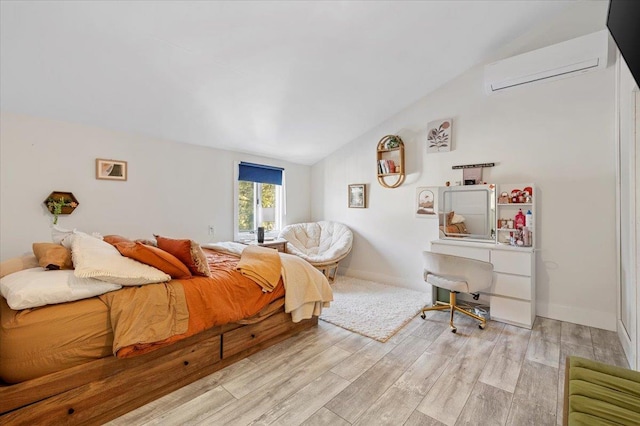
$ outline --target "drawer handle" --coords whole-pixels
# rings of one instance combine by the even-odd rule
[[[251,334],[251,337],[252,339],[256,337],[256,335],[255,334]]]

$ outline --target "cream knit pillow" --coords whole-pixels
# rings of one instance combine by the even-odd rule
[[[148,284],[169,281],[172,277],[157,269],[121,255],[115,247],[105,241],[82,233],[72,235],[72,256],[75,269],[74,275],[79,278],[94,278],[102,281],[119,284],[126,286]]]

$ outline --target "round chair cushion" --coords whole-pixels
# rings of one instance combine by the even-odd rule
[[[283,228],[278,237],[288,240],[287,248],[287,252],[298,256],[306,260],[311,263],[326,263],[339,260],[348,254],[352,247],[353,237],[351,230],[345,225],[337,222],[324,221],[303,223],[289,225]]]

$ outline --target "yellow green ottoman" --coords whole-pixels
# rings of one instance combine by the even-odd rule
[[[565,380],[565,399],[563,424],[572,426],[585,425],[640,425],[640,372],[609,365],[578,357],[568,357],[566,361]]]

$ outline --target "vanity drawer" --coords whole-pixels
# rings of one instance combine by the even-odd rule
[[[512,324],[526,327],[530,329],[533,324],[532,311],[532,306],[531,302],[512,299],[495,296],[491,296],[490,307],[490,313],[491,319]]]
[[[471,247],[457,246],[453,246],[442,244],[432,244],[432,252],[446,254],[468,258],[485,261],[490,261],[490,250],[486,249]]]
[[[533,253],[527,252],[520,252],[501,250],[493,250],[491,253],[491,262],[494,266],[494,271],[527,276],[532,276],[532,259]]]
[[[529,301],[531,300],[531,278],[526,276],[512,275],[494,272],[494,281],[489,291],[492,295],[504,296],[521,299]]]

